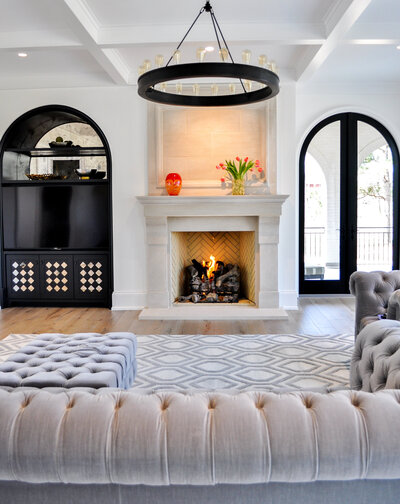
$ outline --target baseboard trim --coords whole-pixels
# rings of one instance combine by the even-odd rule
[[[112,310],[116,311],[121,310],[141,310],[145,307],[146,303],[146,292],[122,291],[115,291],[112,295]]]
[[[298,295],[296,291],[281,291],[280,289],[279,294],[279,305],[284,308],[282,309],[294,311],[292,310],[298,310]]]

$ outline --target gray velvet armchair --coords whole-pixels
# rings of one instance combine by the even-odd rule
[[[356,297],[355,312],[355,335],[357,335],[363,327],[369,323],[384,318],[398,319],[400,315],[400,293],[396,292],[400,287],[400,270],[395,270],[387,272],[380,271],[368,272],[359,271],[352,274],[350,278],[350,292]]]

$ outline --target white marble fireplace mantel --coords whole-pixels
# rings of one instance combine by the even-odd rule
[[[281,319],[287,317],[287,313],[279,307],[278,273],[278,258],[279,224],[282,206],[288,195],[266,195],[232,196],[198,196],[194,197],[174,196],[141,196],[137,198],[144,208],[147,237],[147,306],[140,314],[139,319],[205,320],[238,319]],[[256,306],[236,304],[229,305],[221,304],[175,304],[171,294],[171,232],[196,232],[198,231],[253,231],[255,235],[256,289]]]

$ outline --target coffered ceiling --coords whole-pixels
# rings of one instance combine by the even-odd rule
[[[1,0],[0,8],[0,89],[89,86],[132,85],[136,83],[138,66],[146,59],[154,60],[156,53],[169,57],[205,2],[201,0],[12,0]],[[252,63],[256,64],[258,54],[265,54],[279,66],[280,79],[318,85],[358,85],[360,89],[383,83],[397,88],[400,81],[400,47],[400,0],[212,0],[211,4],[236,61],[241,61],[241,50],[250,49],[253,55]],[[216,44],[208,14],[203,13],[182,49],[182,61],[195,61],[196,47]],[[206,56],[212,60],[218,55],[216,51]],[[27,52],[26,58],[19,58],[17,52]]]

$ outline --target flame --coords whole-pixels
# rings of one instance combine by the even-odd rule
[[[212,254],[210,257],[210,261],[207,261],[207,263],[204,259],[202,262],[202,266],[205,267],[207,267],[207,277],[210,279],[212,275],[216,268],[215,269],[216,260],[214,256]]]
[[[216,260],[214,256],[212,254],[210,257],[210,262],[208,266],[207,274],[208,278],[210,278],[212,274],[215,270],[215,266]]]

